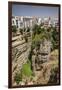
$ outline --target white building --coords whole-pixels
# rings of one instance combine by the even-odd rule
[[[38,25],[40,25],[42,21],[42,20],[39,16],[38,21]]]
[[[46,30],[49,26],[50,28],[52,24],[52,21],[50,17],[46,18],[44,18],[44,27]]]
[[[12,19],[12,26],[14,26],[15,25],[18,29],[23,28],[32,27],[33,23],[33,18],[32,17],[24,16],[13,16]]]

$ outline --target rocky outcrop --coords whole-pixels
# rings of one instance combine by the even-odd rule
[[[39,49],[36,49],[36,46],[33,50],[32,58],[32,62],[33,72],[37,71],[35,70],[40,70],[41,68],[42,63],[50,60],[49,59],[49,58],[51,50],[51,42],[45,39],[42,43],[42,40],[39,47]]]
[[[34,82],[34,84],[39,84],[43,85],[50,84],[51,80],[50,82],[50,79],[53,80],[52,82],[55,83],[60,83],[59,82],[59,77],[58,73],[59,75],[58,70],[59,72],[58,66],[59,68],[58,61],[59,63],[57,56],[58,58],[58,50],[55,50],[50,53],[50,58],[52,54],[52,58],[54,59],[50,59],[49,57],[49,61],[46,62],[41,65],[42,67],[43,68],[39,71],[35,71],[35,76],[33,80]],[[54,80],[52,79],[51,74],[54,78],[55,77],[55,82],[54,81]],[[55,58],[56,58],[56,59],[55,60]],[[56,72],[55,71],[56,69]],[[53,72],[52,73],[52,71],[53,71]],[[55,75],[56,74],[56,77]]]
[[[28,37],[28,42],[26,42],[24,37],[22,36],[24,35],[17,35],[19,36],[12,37],[12,81],[14,84],[14,79],[15,73],[20,71],[24,63],[25,64],[27,62],[29,53],[30,52],[31,46],[30,47],[31,43],[31,39],[30,36],[26,36]]]

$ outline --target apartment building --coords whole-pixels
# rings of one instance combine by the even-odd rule
[[[32,17],[24,16],[12,16],[12,26],[14,26],[15,25],[18,29],[23,28],[32,27],[33,23],[33,18]]]

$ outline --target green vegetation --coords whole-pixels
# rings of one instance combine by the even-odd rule
[[[18,85],[21,80],[22,82],[22,78],[23,80],[25,76],[25,78],[28,77],[28,78],[32,77],[33,73],[31,67],[32,63],[32,59],[33,49],[36,49],[34,48],[39,49],[41,43],[44,39],[49,40],[51,41],[52,45],[52,49],[53,51],[58,48],[58,43],[59,45],[58,40],[58,35],[59,37],[57,30],[56,32],[56,28],[51,27],[47,29],[41,28],[41,26],[39,25],[35,25],[33,28],[32,42],[31,49],[31,50],[28,57],[29,61],[28,59],[27,63],[25,63],[22,67],[22,68],[18,74],[17,72],[14,78],[14,79]],[[48,83],[57,83],[58,78],[57,80],[58,72],[58,68],[54,68],[51,70],[51,74],[50,79]],[[20,32],[22,35],[24,30],[24,38],[27,44],[28,40],[28,37],[26,32],[25,34],[26,30],[26,28],[23,29],[25,30],[21,29],[20,28]],[[15,34],[17,31],[16,26],[13,26],[12,30]],[[30,32],[30,28],[27,28],[27,32]],[[57,64],[55,60],[54,60],[56,64]],[[14,71],[16,68],[15,66]],[[54,63],[53,66],[55,66]]]
[[[45,38],[48,40],[50,40],[52,44],[52,50],[57,49],[59,45],[59,41],[58,43],[59,38],[59,34],[56,30],[56,27],[51,27],[47,29],[41,28],[41,26],[39,25],[35,25],[33,28],[33,30],[32,41],[34,45],[31,46],[36,46],[36,42],[37,43],[44,39]]]
[[[51,32],[47,31],[47,29],[45,30],[46,29],[39,27],[41,26],[35,25],[33,29],[33,34],[32,39],[37,38],[35,39],[39,38],[37,39],[43,39],[45,36],[46,39],[50,39],[51,37]]]
[[[57,68],[53,68],[51,71],[51,74],[50,79],[48,83],[51,84],[49,83],[56,84],[60,82],[58,82],[59,78],[59,74],[58,70],[60,70],[56,67]]]
[[[13,26],[12,27],[12,32],[16,33],[17,31],[17,29],[15,25]]]
[[[14,79],[17,84],[19,84],[20,81],[22,81],[22,75],[20,71],[18,74],[18,71],[15,75]]]
[[[32,41],[35,43],[39,41],[40,43],[41,39],[41,35],[36,34]]]
[[[36,34],[40,34],[41,32],[41,27],[35,24],[35,26],[33,28],[33,38]]]
[[[30,62],[27,62],[27,63],[23,65],[22,70],[22,75],[24,75],[28,77],[30,77],[32,74],[31,66]]]
[[[59,34],[56,30],[56,28],[53,28],[52,35],[52,39],[53,49],[57,49],[59,45],[59,41],[58,43],[59,38]]]
[[[32,48],[34,48],[38,46],[40,46],[42,40],[43,41],[45,39],[50,40],[51,38],[51,36],[49,32],[44,31],[44,32],[39,33],[41,34],[36,34],[33,39],[33,36],[32,39]]]
[[[23,76],[28,77],[28,78],[32,76],[31,64],[32,63],[28,60],[26,64],[25,63],[19,73],[17,72],[15,75],[14,80],[18,85],[21,80],[22,82]]]

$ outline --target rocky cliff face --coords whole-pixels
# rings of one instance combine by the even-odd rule
[[[58,55],[58,50],[55,50],[50,53],[49,61],[45,62],[41,64],[41,69],[40,70],[36,70],[35,66],[34,68],[35,74],[35,76],[32,81],[34,85],[39,85],[37,84],[45,85],[54,84],[58,84],[59,82],[59,68],[58,70],[59,66],[58,62],[59,64]],[[33,59],[35,58],[34,56]],[[34,63],[32,64],[34,65]],[[51,59],[51,57],[52,57],[52,58]]]
[[[59,67],[58,62],[59,64],[58,58],[59,54],[58,56],[58,49],[51,52],[50,49],[51,51],[51,45],[50,41],[46,41],[45,39],[44,43],[42,42],[40,43],[40,47],[36,49],[36,47],[34,48],[31,54],[32,58],[31,57],[32,70],[34,75],[30,76],[32,77],[27,77],[23,76],[22,80],[23,81],[20,81],[18,85],[33,85],[31,84],[36,85],[34,84],[38,85],[39,84],[44,85],[50,83],[48,84],[53,83],[59,83],[58,79],[59,75],[58,77],[59,72],[58,74],[59,70],[58,72],[59,68],[58,70]],[[15,74],[20,72],[20,71],[25,63],[27,62],[29,54],[31,50],[32,41],[30,40],[32,39],[30,35],[29,36],[29,32],[26,39],[25,36],[20,34],[19,34],[16,36],[12,37],[12,85],[17,85],[17,84],[14,79]],[[19,77],[22,77],[22,76],[19,75]],[[29,69],[28,70],[29,72]]]
[[[31,43],[31,37],[29,36],[27,36],[28,41],[26,43],[25,37],[24,39],[23,35],[19,35],[21,34],[18,35],[14,37],[12,37],[12,81],[14,84],[14,77],[16,72],[19,72],[23,65],[24,64],[27,62],[29,53],[31,48],[30,49],[31,45],[30,47]]]
[[[36,46],[33,50],[32,59],[32,65],[34,73],[38,68],[40,71],[42,63],[49,61],[49,58],[51,50],[51,42],[45,39],[43,42],[41,42],[38,49],[36,49]]]

